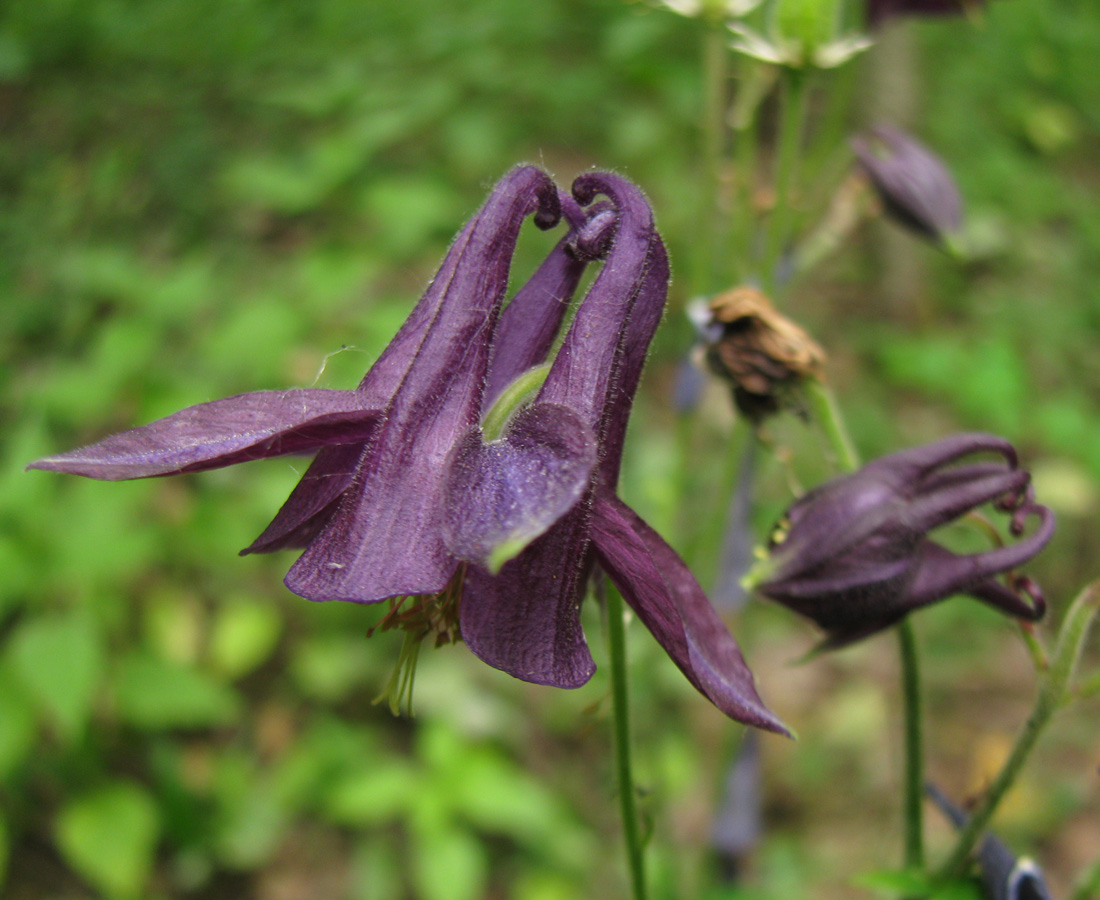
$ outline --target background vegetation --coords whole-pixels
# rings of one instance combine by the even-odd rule
[[[395,719],[372,702],[398,653],[394,634],[365,638],[375,610],[300,600],[281,586],[287,556],[237,558],[286,497],[304,463],[285,459],[195,477],[111,485],[21,471],[26,462],[209,398],[286,385],[352,386],[396,330],[458,227],[501,173],[518,160],[541,162],[565,181],[591,165],[619,169],[648,189],[677,268],[667,323],[659,336],[631,437],[623,492],[713,581],[729,486],[743,443],[718,387],[683,415],[671,403],[678,370],[692,337],[682,307],[695,292],[717,289],[697,272],[701,82],[696,24],[662,10],[617,0],[443,2],[439,0],[10,0],[0,8],[0,892],[13,900],[89,898],[536,900],[618,896],[622,888],[608,758],[607,685],[602,673],[577,693],[527,686],[485,667],[460,647],[425,655],[417,682],[416,719]],[[822,272],[800,284],[790,308],[832,351],[831,371],[866,456],[966,429],[995,430],[1019,444],[1062,528],[1035,570],[1058,616],[1073,588],[1096,574],[1100,465],[1100,84],[1095,75],[1100,9],[1070,0],[993,2],[980,21],[905,22],[893,31],[915,55],[907,125],[950,161],[966,199],[975,259],[966,266],[872,224]],[[735,625],[767,699],[802,739],[762,741],[764,833],[743,886],[721,885],[710,826],[739,732],[696,695],[641,628],[632,628],[635,722],[659,897],[854,897],[851,874],[899,858],[894,648],[887,638],[792,668],[816,636],[781,610],[752,602]],[[976,604],[952,600],[916,620],[928,663],[930,773],[957,797],[980,788],[1030,704],[1031,667],[1009,624]],[[1045,862],[1057,892],[1100,852],[1096,700],[1062,721],[1001,816],[1003,835]],[[881,46],[856,65],[852,127],[883,107]],[[807,485],[825,475],[813,431],[794,421],[777,430]],[[758,534],[787,502],[786,473],[774,464],[760,472]],[[588,633],[601,660],[600,628],[591,608]]]

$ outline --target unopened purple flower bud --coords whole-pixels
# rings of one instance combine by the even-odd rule
[[[852,139],[853,150],[880,198],[888,214],[900,223],[937,244],[944,244],[960,229],[962,222],[962,201],[955,180],[941,158],[910,136],[893,127],[882,125]]]
[[[1035,622],[1045,613],[1045,602],[1033,581],[1013,575],[1006,586],[995,578],[1034,557],[1048,542],[1055,526],[1052,512],[1033,501],[1029,473],[1018,468],[1016,450],[1004,440],[986,434],[960,434],[947,439],[878,459],[851,475],[833,480],[810,492],[792,505],[777,527],[766,575],[758,591],[816,622],[826,633],[825,647],[840,647],[893,625],[911,611],[959,593],[968,594],[1012,616]],[[991,501],[995,509],[1011,514],[1009,531],[1018,541],[982,553],[957,556],[928,537],[932,531]],[[995,453],[1003,459],[951,465],[976,453]],[[1028,518],[1040,522],[1032,534],[1022,538]]]

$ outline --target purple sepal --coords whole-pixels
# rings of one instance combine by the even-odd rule
[[[756,691],[754,679],[736,643],[685,563],[638,515],[613,496],[597,493],[592,512],[592,534],[598,560],[623,596],[689,681],[720,710],[738,721],[789,736],[789,732],[763,702]]]
[[[352,391],[307,389],[250,393],[193,406],[152,423],[111,436],[99,442],[65,454],[39,459],[27,467],[113,481],[202,471],[275,456],[316,451],[321,447],[351,444],[368,438],[378,422],[379,409],[364,406],[364,397]]]

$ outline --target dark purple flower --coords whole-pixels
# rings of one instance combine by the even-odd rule
[[[962,201],[955,181],[947,167],[939,157],[910,136],[893,127],[882,125],[852,139],[853,150],[889,214],[900,223],[937,244],[944,244],[960,229],[962,222]]]
[[[760,593],[814,620],[826,633],[825,647],[839,647],[893,625],[909,612],[960,592],[970,595],[1010,615],[1032,621],[1040,619],[1046,609],[1036,586],[1026,578],[1014,578],[1008,587],[993,577],[1024,563],[1040,551],[1053,534],[1054,520],[1050,510],[1031,501],[1030,474],[1018,468],[1015,450],[1004,440],[984,434],[960,434],[942,441],[880,458],[853,474],[815,488],[791,506],[777,530]],[[1020,539],[1028,517],[1037,516],[1040,525],[1031,535],[1009,545],[974,555],[956,555],[929,538],[929,533],[991,500],[995,508],[1011,514],[1010,534]],[[999,453],[1001,460],[950,465],[976,453]]]
[[[461,636],[480,659],[523,680],[578,688],[595,670],[581,627],[578,609],[598,563],[692,683],[724,712],[740,721],[783,733],[784,728],[759,698],[740,651],[681,558],[615,495],[627,421],[649,344],[663,312],[669,272],[665,250],[644,197],[629,181],[604,172],[581,176],[567,196],[539,169],[521,166],[502,179],[481,211],[459,233],[432,284],[392,342],[355,391],[298,390],[249,394],[201,405],[65,455],[40,460],[31,466],[110,480],[192,472],[285,453],[318,451],[313,463],[274,520],[245,553],[304,547],[285,579],[289,589],[311,600],[392,601],[383,625],[403,626],[417,641],[434,631],[439,641]],[[537,393],[490,435],[482,428],[512,384],[545,361],[584,267],[596,258],[604,261]],[[518,230],[529,213],[546,229],[564,212],[571,230],[500,314]]]
[[[893,17],[908,15],[933,16],[952,15],[965,13],[968,9],[982,6],[985,0],[868,0],[866,8],[868,25],[872,27],[880,26],[883,21]]]

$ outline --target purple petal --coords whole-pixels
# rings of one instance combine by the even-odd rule
[[[911,608],[930,604],[956,593],[971,593],[993,576],[1021,565],[1033,557],[1048,543],[1054,532],[1055,520],[1052,512],[1046,507],[1035,505],[1027,508],[1026,512],[1039,518],[1039,526],[1030,536],[1000,548],[983,553],[970,555],[956,555],[930,541],[924,541],[917,575],[907,594],[907,605]],[[993,602],[987,591],[978,598]]]
[[[637,301],[642,298],[645,304],[643,318],[648,328],[637,327],[640,347],[632,348],[631,364],[638,363],[637,353],[643,357],[652,331],[648,324],[654,315],[659,320],[668,273],[662,245],[656,234],[651,211],[642,193],[626,180],[608,173],[592,173],[574,181],[574,194],[581,203],[588,203],[600,192],[611,198],[619,212],[618,226],[605,265],[580,306],[538,399],[571,407],[595,431],[603,449],[609,418],[628,414],[633,392],[622,389],[636,387],[638,372],[624,372],[625,335]]]
[[[1044,616],[1046,609],[1045,600],[1039,595],[1025,594],[1027,600],[1018,592],[991,578],[970,587],[967,592],[971,596],[1009,615],[1029,621],[1038,621]]]
[[[371,602],[392,596],[437,592],[445,587],[457,564],[442,542],[442,486],[446,457],[461,435],[478,422],[490,346],[520,226],[527,215],[535,212],[537,225],[550,228],[557,220],[560,204],[550,177],[530,166],[509,172],[451,250],[429,293],[441,291],[422,340],[358,466],[352,486],[341,495],[327,524],[286,576],[287,587],[308,599]]]
[[[614,496],[599,491],[593,503],[591,529],[598,560],[637,614],[694,686],[732,719],[784,735],[790,733],[760,699],[751,673],[737,645],[684,562],[643,520]]]
[[[584,494],[596,463],[596,442],[588,427],[568,408],[538,402],[515,415],[500,440],[484,443],[480,429],[472,429],[456,446],[449,460],[450,470],[443,489],[444,522],[442,531],[447,548],[458,558],[487,565],[496,550],[504,549],[511,558],[568,512]]]
[[[1016,451],[1009,442],[996,436],[982,433],[960,433],[936,442],[902,451],[877,459],[863,467],[862,472],[873,472],[891,484],[906,488],[928,475],[935,469],[969,455],[986,452],[999,454],[1004,457],[1010,468],[1015,469],[1018,464]]]
[[[107,438],[95,444],[65,454],[41,459],[27,467],[62,472],[104,480],[121,480],[202,471],[273,456],[314,451],[325,446],[353,444],[369,436],[378,422],[379,410],[364,406],[365,397],[354,391],[307,389],[250,393],[193,406],[155,422]]]
[[[360,460],[364,454],[367,442],[322,448],[273,520],[259,537],[248,547],[241,551],[241,555],[273,552],[284,549],[306,547],[321,531],[335,512],[338,499],[352,483]]]
[[[923,485],[921,492],[905,509],[904,525],[915,533],[925,533],[957,518],[974,508],[1003,496],[1021,491],[1030,483],[1030,476],[1026,471],[1005,469],[976,478],[965,471],[974,467],[960,467],[964,474],[970,475],[969,479],[956,482],[944,480],[931,492]]]
[[[852,140],[853,149],[888,211],[900,222],[936,243],[960,228],[962,221],[962,200],[953,176],[939,157],[907,134],[888,126],[882,126]]]
[[[579,610],[593,562],[587,524],[587,510],[583,501],[549,531],[503,567],[496,577],[481,567],[471,566],[466,574],[459,611],[462,639],[481,660],[521,680],[564,688],[577,688],[588,682],[595,669],[580,623]]]

